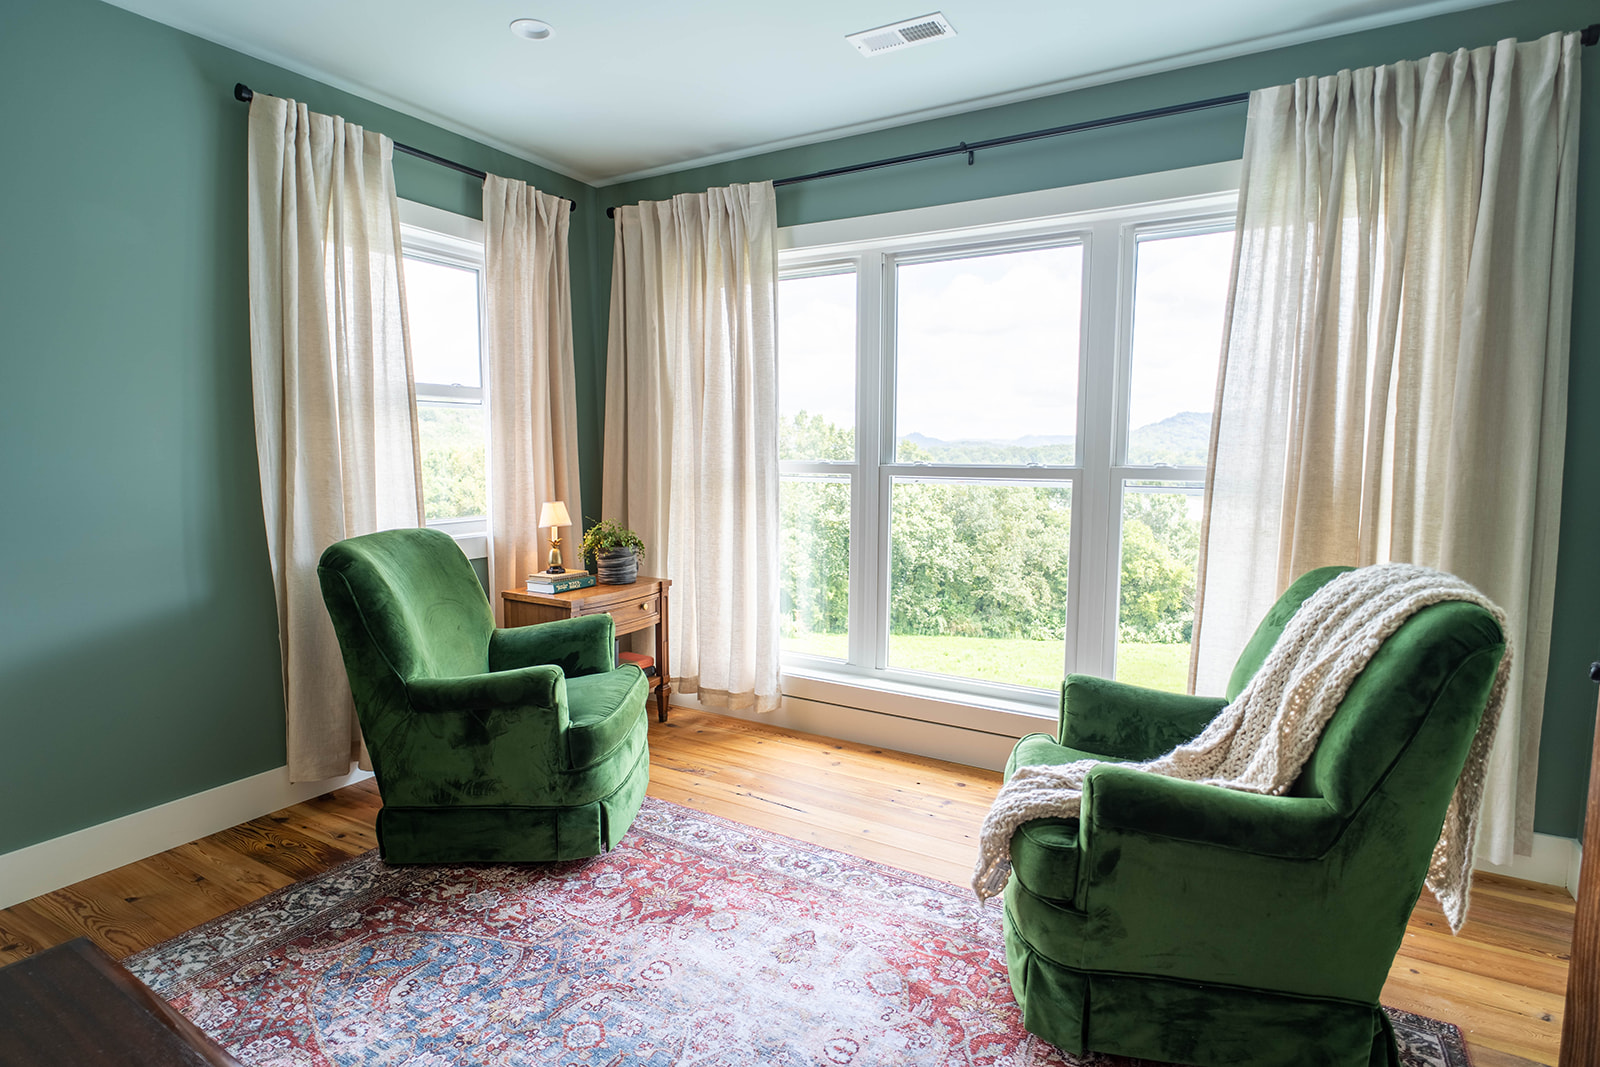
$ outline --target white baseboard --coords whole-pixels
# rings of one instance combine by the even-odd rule
[[[1017,738],[966,728],[784,695],[779,709],[770,713],[707,707],[694,696],[674,692],[670,700],[674,706],[696,709],[811,734],[993,770],[1002,769]]]
[[[291,783],[285,766],[0,855],[0,909],[153,855],[370,777],[372,772],[356,770],[346,776],[317,782]]]
[[[778,710],[768,714],[705,707],[692,695],[673,693],[673,704],[818,735],[993,770],[1002,769],[1019,734],[1002,734],[961,726],[785,695]],[[1535,833],[1533,856],[1515,856],[1508,866],[1476,861],[1476,869],[1563,888],[1576,897],[1581,851],[1578,839]],[[1014,729],[1054,732],[1054,721],[1028,720],[1019,716],[1006,724]]]
[[[1563,888],[1576,897],[1581,849],[1579,839],[1535,833],[1532,856],[1513,856],[1511,864],[1498,865],[1479,858],[1474,861],[1474,869]]]

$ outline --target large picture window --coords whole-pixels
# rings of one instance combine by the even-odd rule
[[[781,427],[783,632],[786,669],[1042,702],[1067,671],[1084,671],[1169,690],[1185,688],[1192,630],[1199,516],[1233,236],[1232,196],[1215,194],[1124,205],[1027,223],[953,229],[787,249],[780,255],[779,362]]]

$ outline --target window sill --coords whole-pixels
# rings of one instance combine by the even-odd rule
[[[932,681],[913,680],[817,659],[786,658],[782,666],[781,689],[784,697],[816,702],[1015,738],[1039,731],[1053,732],[1058,720],[1057,697],[1045,691],[1015,690],[1016,695],[958,689]]]
[[[486,534],[479,533],[477,534],[456,534],[452,535],[463,552],[469,559],[487,559],[487,538]]]
[[[487,557],[487,534],[486,523],[482,518],[473,520],[450,520],[428,523],[427,527],[450,535],[469,559],[481,559]]]

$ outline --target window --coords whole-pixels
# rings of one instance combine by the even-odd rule
[[[408,324],[417,394],[417,409],[426,523],[457,535],[484,535],[489,501],[486,468],[488,429],[482,353],[482,286],[483,254],[481,222],[402,200],[402,236]]]
[[[1096,204],[1092,210],[981,226],[896,229],[897,215],[854,224],[878,234],[855,240],[806,240],[832,223],[785,232],[791,244],[780,255],[779,357],[783,623],[786,670],[897,684],[918,684],[1016,703],[1045,703],[1066,671],[1079,670],[1159,688],[1185,688],[1192,626],[1199,518],[1225,298],[1232,261],[1233,193],[1214,189],[1204,194]],[[916,223],[948,208],[906,213]]]

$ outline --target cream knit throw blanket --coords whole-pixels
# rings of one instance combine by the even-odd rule
[[[1386,639],[1414,613],[1436,602],[1459,599],[1488,609],[1505,630],[1505,613],[1469,584],[1449,574],[1411,564],[1384,564],[1346,572],[1326,584],[1299,607],[1248,686],[1194,739],[1155,759],[1123,765],[1170,777],[1254,793],[1282,795],[1296,779],[1350,685]],[[972,884],[981,901],[1001,891],[1010,873],[1010,837],[1020,824],[1043,817],[1074,817],[1079,814],[1084,780],[1097,760],[1065,764],[1019,767],[1000,791],[982,827],[979,857]],[[1473,849],[1488,757],[1503,702],[1512,655],[1508,640],[1484,713],[1457,784],[1426,880],[1456,932],[1467,911]]]

